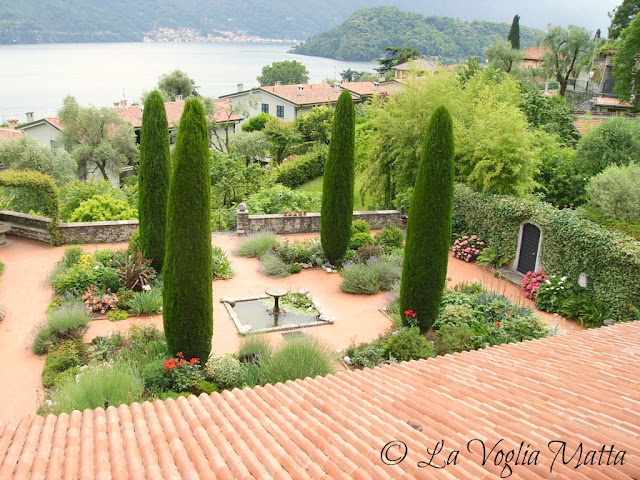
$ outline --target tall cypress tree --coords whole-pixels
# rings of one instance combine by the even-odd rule
[[[157,90],[148,95],[144,106],[140,136],[140,156],[138,174],[139,189],[138,194],[138,200],[140,243],[144,257],[151,259],[151,265],[158,271],[162,271],[165,253],[166,215],[169,181],[170,144],[167,118],[163,99]]]
[[[515,15],[513,19],[511,27],[507,39],[511,43],[512,49],[520,50],[520,40],[519,19],[520,19],[519,15]]]
[[[197,99],[191,98],[186,101],[179,128],[174,154],[167,208],[167,235],[163,282],[163,311],[165,335],[170,353],[183,352],[186,359],[196,357],[206,361],[210,352],[213,328],[212,311],[212,268],[210,214],[210,155],[208,144],[207,126],[202,105]]]
[[[324,171],[321,211],[321,241],[324,252],[330,262],[334,263],[342,257],[347,250],[350,238],[353,213],[355,154],[355,110],[351,93],[344,89],[339,98],[334,116],[332,134],[328,156]]]
[[[442,105],[434,113],[430,121],[424,142],[409,213],[400,297],[402,311],[413,310],[417,315],[421,332],[428,332],[437,318],[445,284],[452,226],[454,164],[453,160],[454,154],[453,126],[452,119],[447,109]]]

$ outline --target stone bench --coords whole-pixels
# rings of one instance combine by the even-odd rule
[[[5,224],[0,224],[0,245],[6,243],[6,238],[5,234],[10,231],[11,227]]]

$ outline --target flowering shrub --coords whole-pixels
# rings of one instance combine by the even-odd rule
[[[191,389],[200,381],[204,380],[199,358],[192,358],[187,361],[184,357],[183,352],[178,352],[176,358],[172,358],[164,362],[164,367],[169,373],[173,389],[176,391],[182,391]]]
[[[452,249],[452,256],[465,261],[466,262],[471,262],[475,260],[484,248],[485,242],[479,239],[477,235],[473,235],[469,236],[465,235],[455,240]]]
[[[572,289],[567,283],[567,277],[565,276],[560,277],[556,275],[548,276],[548,279],[541,284],[536,296],[536,307],[541,310],[552,313],[559,312],[563,303],[572,295]]]
[[[101,296],[98,293],[98,288],[94,286],[90,286],[87,292],[82,296],[85,306],[89,312],[104,315],[109,311],[118,309],[117,304],[119,300],[115,294],[111,293],[110,289],[107,289],[107,292]]]
[[[409,309],[404,312],[405,318],[405,324],[409,326],[410,327],[416,327],[418,326],[417,313],[412,310]]]
[[[532,300],[536,300],[536,294],[539,289],[541,284],[547,280],[547,276],[541,271],[530,271],[525,274],[521,284],[522,291],[525,297]]]

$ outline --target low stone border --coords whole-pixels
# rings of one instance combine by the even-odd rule
[[[253,330],[250,325],[243,325],[240,321],[231,304],[232,303],[261,300],[272,298],[266,294],[261,296],[235,298],[221,298],[220,301],[225,307],[238,331],[239,335],[244,336],[248,334],[254,334],[278,332],[323,325],[334,324],[334,319],[330,317],[318,306],[309,294],[309,297],[318,313],[319,320],[302,324],[293,325],[291,324]]]

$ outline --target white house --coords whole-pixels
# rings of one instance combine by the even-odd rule
[[[16,128],[20,130],[28,137],[33,139],[45,146],[53,150],[60,146],[60,136],[62,129],[60,121],[58,117],[48,117],[33,121],[33,115],[30,111],[27,115],[28,122]]]
[[[342,91],[346,89],[350,91],[355,102],[361,102],[377,93],[384,96],[388,93],[375,82],[352,82],[332,85],[326,83],[312,84],[284,85],[264,86],[243,91],[243,84],[238,84],[238,92],[221,96],[220,99],[230,99],[234,110],[243,111],[246,119],[263,112],[276,117],[284,121],[292,121],[317,106],[326,105],[335,106]]]

